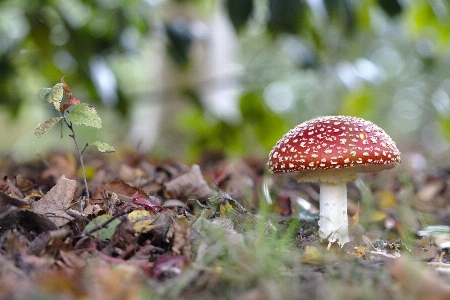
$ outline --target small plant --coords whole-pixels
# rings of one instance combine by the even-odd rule
[[[102,126],[101,120],[93,106],[83,103],[76,97],[72,94],[63,77],[59,80],[62,82],[56,84],[53,88],[41,88],[38,92],[38,97],[41,99],[53,104],[54,108],[61,113],[61,116],[49,119],[38,124],[34,131],[37,137],[41,137],[45,133],[53,127],[60,121],[64,122],[70,130],[71,132],[70,136],[74,141],[77,151],[79,155],[81,168],[86,191],[86,201],[89,201],[90,197],[87,182],[83,159],[83,154],[88,145],[87,142],[83,150],[79,147],[79,144],[75,134],[74,125],[83,125],[97,128],[101,128]],[[93,143],[100,152],[114,152],[115,150],[110,144],[97,141]],[[61,104],[65,91],[68,100],[65,103]],[[70,111],[67,109],[71,106],[75,106]]]

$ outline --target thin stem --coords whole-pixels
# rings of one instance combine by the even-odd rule
[[[82,171],[83,179],[85,187],[86,193],[86,203],[88,206],[89,202],[90,196],[86,177],[84,163],[82,153],[83,155],[83,153],[80,148],[78,142],[76,138],[76,134],[73,127],[72,123],[67,121],[65,117],[64,112],[60,112],[62,113],[64,117],[64,121],[70,130],[71,130],[72,134],[68,136],[72,137],[75,143],[77,151],[79,155],[80,163]]]
[[[109,219],[102,223],[89,230],[84,232],[81,234],[75,236],[71,236],[72,239],[79,238],[91,235],[92,233],[100,230],[107,227],[109,223],[110,223],[116,219],[117,219],[126,214],[127,212],[126,210],[122,209],[122,210],[118,212],[109,218]]]

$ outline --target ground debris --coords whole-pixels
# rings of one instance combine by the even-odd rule
[[[25,165],[3,164],[10,167],[0,179],[0,299],[20,299],[39,298],[66,299],[191,299],[328,299],[331,292],[334,299],[407,299],[414,296],[420,299],[448,299],[450,286],[448,245],[450,241],[448,229],[450,179],[447,171],[423,177],[425,181],[412,180],[402,185],[395,171],[388,176],[366,175],[361,182],[349,183],[349,208],[351,224],[351,242],[343,248],[333,246],[328,250],[317,236],[317,184],[296,184],[290,176],[268,177],[264,174],[265,159],[228,160],[224,155],[217,160],[205,160],[191,166],[174,159],[159,161],[135,153],[110,161],[95,155],[86,155],[86,167],[92,171],[89,182],[92,197],[82,212],[79,205],[84,192],[74,164],[69,155],[59,153],[47,159],[49,164]]]

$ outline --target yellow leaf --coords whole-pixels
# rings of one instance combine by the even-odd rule
[[[141,233],[147,232],[155,228],[162,226],[161,224],[152,225],[155,220],[156,219],[146,219],[136,222],[133,226],[136,232]]]
[[[127,215],[129,219],[132,223],[135,223],[138,219],[150,216],[150,213],[146,210],[134,210]]]
[[[37,198],[39,199],[43,197],[43,195],[41,194],[36,193],[32,193],[28,195],[22,200],[27,201],[28,201],[32,198]]]
[[[386,218],[386,214],[384,212],[380,211],[374,211],[371,216],[371,220],[376,222],[381,221],[382,221]]]
[[[312,246],[306,246],[305,249],[305,251],[302,257],[302,262],[310,264],[318,265],[322,265],[323,263],[323,257],[319,250],[316,247]]]
[[[233,209],[232,205],[228,203],[229,204],[224,205],[220,205],[220,214],[222,217],[227,216],[229,212]]]
[[[133,226],[136,232],[141,233],[147,232],[153,229],[154,229],[164,225],[162,224],[157,224],[153,225],[153,224],[158,218],[158,216],[151,215],[147,210],[136,210],[128,214],[128,217],[133,224]]]
[[[359,246],[360,247],[356,247],[354,254],[355,256],[360,258],[364,256],[367,253],[367,249],[365,247]]]
[[[398,206],[398,203],[395,197],[392,192],[386,190],[383,190],[376,192],[375,196],[378,197],[379,201],[379,205],[378,205],[381,210],[387,210]]]

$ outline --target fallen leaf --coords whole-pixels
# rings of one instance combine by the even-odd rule
[[[398,206],[398,202],[394,195],[391,191],[385,190],[380,190],[375,193],[375,195],[379,200],[378,206],[381,210],[385,211],[389,209],[393,209],[394,207]]]
[[[87,263],[85,260],[81,259],[80,258],[77,254],[77,252],[72,250],[73,251],[59,251],[59,254],[61,258],[61,260],[64,264],[64,267],[72,268],[76,268],[79,269],[85,267]]]
[[[157,220],[158,216],[152,215],[146,210],[135,210],[128,214],[129,221],[130,219],[131,223],[133,223],[134,230],[139,233],[144,233],[156,228],[156,226],[152,224]],[[159,226],[161,225],[156,225]]]
[[[57,229],[56,225],[51,221],[49,219],[34,212],[20,208],[27,205],[27,202],[14,198],[10,197],[4,193],[0,191],[0,226],[1,230],[5,230],[15,225],[19,225],[23,227],[30,232],[34,232],[39,234],[45,231]]]
[[[15,186],[7,176],[4,176],[4,178],[1,178],[0,181],[0,191],[1,191],[8,195],[13,194],[19,198],[21,198],[21,200],[24,196],[23,194],[19,189],[19,188]]]
[[[306,245],[304,254],[302,256],[302,262],[315,265],[323,265],[323,256],[317,248],[313,246],[307,246]]]
[[[34,182],[19,175],[15,178],[16,180],[16,185],[19,190],[26,195],[28,195],[34,192],[35,193],[38,191],[33,190]]]
[[[226,248],[228,253],[227,253],[231,260],[237,259],[245,246],[244,242],[244,238],[242,234],[233,229],[233,222],[224,220],[227,218],[219,217],[212,220],[205,219],[209,215],[208,210],[204,210],[201,215],[192,225],[192,233],[190,237],[193,248],[193,252],[196,253],[196,261],[200,261],[207,255],[218,255],[211,252],[219,252]],[[224,245],[224,247],[219,247],[219,245]],[[217,222],[213,220],[218,219]]]
[[[139,192],[138,193],[137,197],[142,198],[148,198],[148,195],[142,190],[138,188],[132,186],[125,182],[121,179],[114,181],[108,183],[104,185],[105,190],[110,192],[114,192],[114,193],[131,197],[137,192]]]
[[[201,173],[200,167],[195,164],[191,167],[190,171],[166,183],[165,186],[166,192],[173,198],[182,198],[192,196],[194,196],[200,199],[206,199],[213,193],[204,179]]]
[[[33,212],[47,216],[58,226],[61,226],[66,224],[74,218],[64,212],[69,208],[69,207],[73,199],[76,187],[76,180],[67,179],[63,174],[59,179],[54,187],[45,195],[40,200],[33,203],[32,208]]]
[[[70,232],[65,228],[60,229],[50,230],[44,232],[34,239],[30,244],[27,250],[27,254],[43,255],[46,250],[50,252],[53,250],[65,250],[69,251],[73,249],[72,245],[66,243],[62,241]]]
[[[167,233],[166,238],[170,243],[172,248],[173,253],[177,255],[183,255],[189,257],[191,256],[191,245],[190,241],[191,227],[190,223],[185,216],[173,221]]]
[[[429,205],[431,200],[435,198],[438,193],[442,191],[445,186],[445,182],[441,180],[436,180],[427,183],[417,191],[416,195],[421,201],[425,202]]]
[[[129,219],[125,217],[120,217],[120,223],[118,224],[109,244],[104,248],[102,252],[110,256],[117,257],[125,258],[130,252],[134,252],[137,238],[138,237],[135,233],[133,226]]]
[[[177,199],[169,199],[165,201],[164,202],[163,206],[167,208],[174,208],[181,207],[185,209],[188,209],[188,207],[185,202],[183,202]]]
[[[105,211],[99,206],[101,205],[95,204],[88,204],[84,210],[83,209],[83,214],[87,216],[94,215],[92,216],[97,216],[102,212],[104,213]]]
[[[94,237],[102,240],[111,239],[120,221],[119,219],[114,219],[103,228],[99,227],[101,226],[111,218],[113,218],[109,215],[104,214],[93,219],[90,223],[86,225],[85,230],[84,228],[83,233],[86,233],[98,227],[98,230],[97,230],[93,232],[89,234]]]

